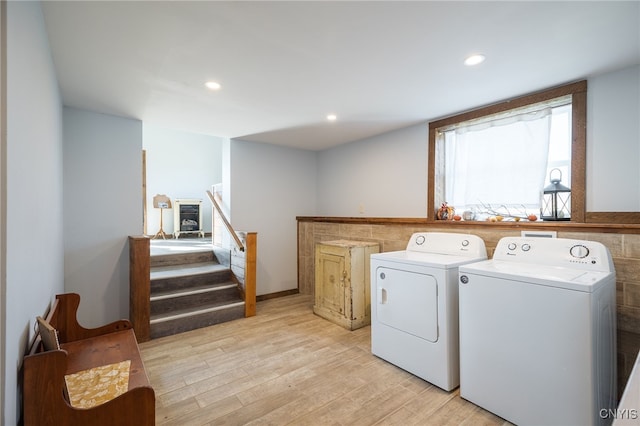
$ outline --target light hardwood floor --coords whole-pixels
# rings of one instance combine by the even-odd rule
[[[448,393],[372,355],[370,351],[370,327],[349,331],[313,314],[311,296],[295,295],[257,303],[257,316],[154,340],[140,345],[145,365],[156,394],[156,424],[164,425],[404,425],[509,425],[504,420],[460,398],[458,390]]]

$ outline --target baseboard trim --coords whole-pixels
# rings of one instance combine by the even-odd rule
[[[291,295],[298,294],[300,290],[296,289],[290,289],[292,290],[287,290],[279,292],[256,296],[256,301],[258,302],[271,299],[283,297]]]

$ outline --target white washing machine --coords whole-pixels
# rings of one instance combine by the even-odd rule
[[[610,253],[605,246],[597,242],[567,239],[506,237],[498,242],[493,259],[460,267],[459,299],[460,307],[460,396],[514,423],[521,425],[584,425],[608,424],[611,420],[600,414],[616,407],[616,351],[615,272]]]
[[[414,233],[405,250],[374,254],[370,256],[371,278],[371,345],[373,354],[447,391],[459,386],[458,304],[458,266],[487,258],[484,241],[475,235],[439,233]]]

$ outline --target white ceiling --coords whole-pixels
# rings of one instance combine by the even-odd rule
[[[556,85],[585,78],[640,63],[640,2],[636,1],[437,2],[433,1],[258,2],[44,1],[43,9],[64,105],[138,119],[148,123],[200,133],[319,150]],[[464,67],[463,58],[476,51],[485,54],[488,60],[474,68]],[[208,79],[220,82],[222,89],[214,93],[203,86]],[[339,120],[330,124],[325,118],[328,113],[336,113]]]

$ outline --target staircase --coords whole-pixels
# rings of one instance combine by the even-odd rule
[[[192,249],[185,249],[178,252],[155,254],[152,248],[150,262],[150,337],[155,338],[175,334],[245,317],[245,305],[229,268],[218,263],[210,246],[208,248],[196,247]]]

